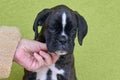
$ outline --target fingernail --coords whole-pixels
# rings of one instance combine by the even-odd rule
[[[37,56],[37,53],[32,54],[35,56]]]

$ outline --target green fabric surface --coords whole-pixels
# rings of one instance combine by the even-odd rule
[[[4,25],[9,26],[17,26],[20,30],[23,38],[33,39],[34,34],[32,28],[33,23],[36,15],[40,11],[45,8],[50,8],[57,5],[62,4],[64,4],[68,6],[72,9],[79,12],[82,16],[84,16],[89,26],[88,33],[83,42],[83,46],[79,46],[79,45],[76,37],[76,42],[74,54],[75,54],[75,63],[78,80],[120,80],[120,5],[120,0],[0,0],[0,26]],[[22,80],[23,72],[23,68],[14,62],[13,65],[10,77],[6,79],[0,79],[3,80]]]

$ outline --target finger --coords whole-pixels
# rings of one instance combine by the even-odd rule
[[[51,54],[52,59],[52,63],[56,63],[56,62],[59,58],[60,56],[55,54]]]
[[[43,59],[39,54],[35,53],[34,52],[34,56],[38,63],[34,63],[39,65],[38,66],[38,67],[42,67],[44,64],[44,60]]]
[[[29,71],[33,71],[39,68],[37,67],[39,66],[36,66],[37,61],[38,60],[34,59],[33,58],[32,63],[31,65],[27,65],[26,69]]]
[[[52,64],[52,59],[50,55],[49,54],[42,51],[40,51],[39,54],[43,57],[46,64],[46,66],[48,66]]]

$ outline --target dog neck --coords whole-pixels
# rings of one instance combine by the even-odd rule
[[[70,65],[74,65],[74,58],[73,54],[68,54],[66,55],[60,56],[60,57],[56,63],[56,67],[60,69],[65,67],[67,66],[70,67],[74,67]]]

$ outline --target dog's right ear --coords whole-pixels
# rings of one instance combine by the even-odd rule
[[[50,9],[46,9],[42,10],[42,11],[37,14],[39,15],[37,15],[33,25],[33,29],[35,33],[35,35],[34,39],[36,39],[38,36],[38,26],[43,26],[43,25],[45,21],[49,15],[50,11]]]

